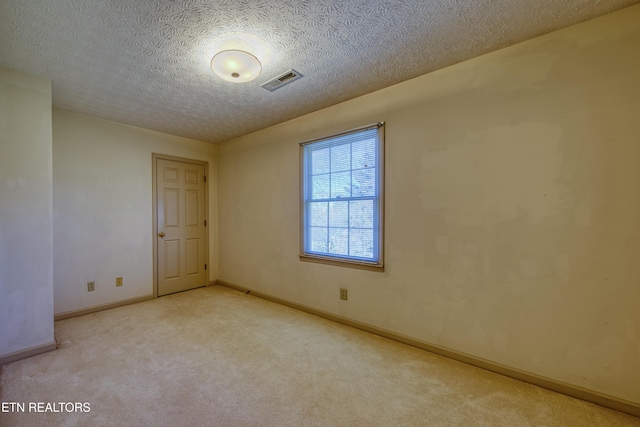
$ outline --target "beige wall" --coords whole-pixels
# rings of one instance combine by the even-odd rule
[[[63,110],[53,109],[53,118],[54,272],[54,291],[55,313],[58,314],[153,294],[152,175],[152,152],[209,162],[209,205],[210,279],[217,279],[216,213],[217,188],[216,181],[216,146],[201,142],[115,123]],[[96,291],[87,292],[87,281],[95,281]],[[115,277],[123,277],[124,286],[115,288]]]
[[[529,372],[638,403],[640,399],[640,187],[640,54],[640,5],[468,61],[223,144],[219,152],[219,213],[220,229],[219,278],[281,298]],[[386,121],[386,272],[380,273],[299,262],[299,142],[377,121]],[[349,301],[339,301],[339,287],[349,288]]]
[[[32,348],[54,344],[53,311],[52,195],[51,84],[49,80],[0,67],[0,357]]]

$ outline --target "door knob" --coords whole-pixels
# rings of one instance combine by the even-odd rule
[[[164,232],[160,232],[159,234],[158,232],[158,236],[162,238],[165,237],[165,233]]]

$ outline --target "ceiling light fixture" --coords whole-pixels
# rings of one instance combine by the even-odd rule
[[[218,53],[211,59],[211,69],[221,78],[227,81],[237,83],[247,82],[256,78],[261,73],[261,63],[256,57],[244,51],[238,50],[226,50]]]

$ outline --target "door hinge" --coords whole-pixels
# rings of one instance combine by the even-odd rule
[[[204,225],[206,228],[207,224],[207,220],[204,220]]]
[[[205,264],[204,269],[207,270],[207,264]]]
[[[207,177],[208,176],[204,175],[204,182],[207,182]]]

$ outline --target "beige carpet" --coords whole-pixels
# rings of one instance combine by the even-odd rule
[[[220,286],[215,286],[177,294],[142,303],[57,322],[55,328],[59,350],[3,366],[0,375],[0,402],[89,402],[91,412],[0,413],[0,426],[563,426],[640,426],[640,419],[495,374]]]

